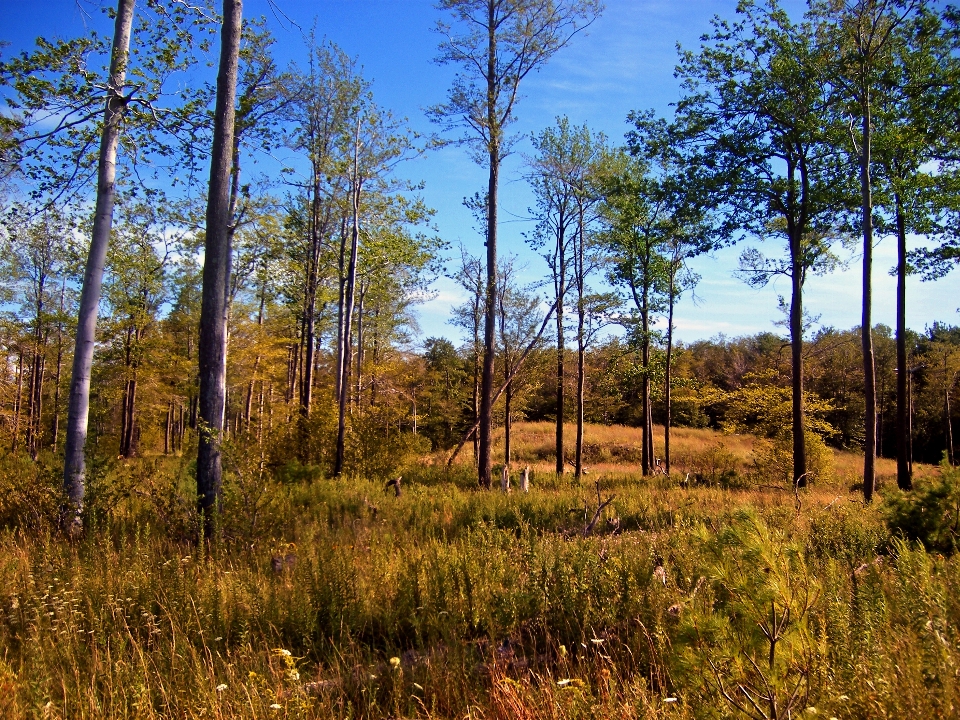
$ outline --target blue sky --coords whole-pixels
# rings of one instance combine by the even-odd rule
[[[614,143],[622,140],[629,110],[652,108],[665,115],[680,91],[673,75],[677,43],[695,49],[712,16],[733,17],[736,0],[666,2],[657,0],[607,0],[605,12],[593,26],[556,55],[542,71],[525,79],[514,131],[528,138],[562,115],[606,134]],[[310,2],[247,0],[244,16],[265,16],[278,41],[277,54],[281,66],[302,56],[301,30],[313,28],[358,58],[367,78],[373,80],[378,103],[407,118],[416,130],[434,132],[422,109],[443,100],[455,69],[434,64],[438,37],[431,29],[440,15],[429,0],[314,0]],[[676,317],[677,335],[688,341],[724,333],[727,337],[777,329],[773,323],[780,319],[776,295],[790,292],[787,282],[756,291],[732,276],[740,249],[732,248],[696,260],[694,269],[703,277],[697,291],[699,302],[682,299]],[[402,172],[412,179],[425,181],[424,200],[437,211],[435,221],[441,235],[455,247],[461,242],[477,255],[484,250],[461,199],[485,188],[486,171],[473,163],[462,148],[448,147],[408,164]],[[83,31],[85,22],[104,27],[99,3],[82,0],[0,0],[3,21],[0,38],[11,43],[6,52],[29,48],[37,35],[70,37]],[[522,179],[523,157],[530,145],[523,140],[502,168],[500,254],[518,254],[531,281],[547,272],[542,260],[526,248],[521,234],[532,227],[527,210],[534,202]],[[847,329],[860,323],[860,256],[852,255],[849,270],[807,280],[805,303],[821,324]],[[960,271],[932,284],[910,279],[908,286],[908,324],[919,331],[936,320],[959,324]],[[874,321],[894,325],[895,283],[889,272],[895,263],[895,240],[886,238],[875,248]],[[420,307],[422,335],[457,335],[447,323],[449,308],[461,300],[454,283],[442,278],[434,285],[434,298]],[[794,0],[783,3],[793,14],[802,12],[803,4]],[[781,248],[769,244],[766,251],[777,254]]]

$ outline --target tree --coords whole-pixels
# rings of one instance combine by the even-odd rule
[[[38,40],[37,49],[0,64],[0,85],[11,88],[5,99],[12,112],[3,119],[5,165],[42,208],[70,202],[83,206],[88,198],[81,192],[96,178],[96,197],[91,242],[82,286],[71,381],[64,464],[64,485],[69,507],[65,508],[64,523],[75,528],[80,524],[85,478],[85,446],[89,409],[90,381],[104,260],[109,242],[119,149],[124,150],[124,161],[150,175],[143,160],[167,157],[174,152],[173,134],[183,128],[180,108],[163,107],[159,102],[173,73],[189,68],[195,60],[192,50],[204,41],[193,33],[204,15],[183,3],[147,0],[143,17],[134,29],[134,0],[118,0],[112,47],[93,31],[86,37],[63,41]],[[107,82],[101,82],[91,62],[107,51],[111,47]],[[131,33],[137,34],[137,45],[153,50],[130,58]]]
[[[512,146],[512,139],[504,133],[513,120],[520,82],[569,42],[574,35],[592,22],[600,14],[600,0],[440,0],[437,7],[451,13],[462,31],[457,35],[450,23],[438,22],[437,29],[444,37],[440,45],[439,63],[461,65],[449,93],[448,102],[431,108],[433,118],[448,128],[466,128],[465,142],[471,143],[474,159],[488,166],[485,309],[484,320],[484,352],[480,404],[478,480],[481,486],[490,487],[492,483],[491,443],[495,353],[498,198],[500,165]]]
[[[949,154],[951,141],[955,134],[949,103],[957,101],[956,82],[960,68],[953,54],[957,45],[957,38],[947,30],[937,14],[921,6],[916,15],[894,32],[890,66],[885,74],[884,93],[877,98],[874,112],[876,176],[881,192],[878,204],[888,220],[884,230],[895,233],[897,240],[897,456],[897,484],[904,491],[912,488],[909,452],[908,365],[906,315],[906,278],[908,271],[907,232],[931,237],[943,234],[951,205],[956,205],[956,178],[943,164],[933,173],[925,171],[926,166]]]
[[[26,389],[26,410],[22,410],[22,400],[16,404],[14,426],[12,430],[12,450],[18,449],[21,414],[24,420],[24,446],[34,460],[44,444],[55,446],[58,430],[61,370],[62,366],[65,316],[68,302],[72,305],[73,291],[68,292],[67,281],[73,282],[70,258],[72,223],[51,208],[37,215],[24,207],[14,207],[6,219],[6,237],[0,246],[0,299],[9,307],[11,328],[15,328],[18,337],[20,380],[25,372],[29,378]],[[48,356],[51,339],[56,343],[56,362],[49,439],[43,423],[44,384],[49,384]]]
[[[575,477],[581,478],[584,473],[583,454],[585,424],[586,352],[601,330],[609,321],[610,314],[619,303],[615,293],[592,291],[588,281],[606,262],[598,237],[597,228],[602,200],[602,183],[599,179],[611,155],[607,147],[607,138],[601,133],[592,134],[586,125],[577,131],[574,145],[572,173],[563,180],[572,186],[576,221],[573,242],[573,259],[572,278],[576,299],[575,303],[577,318],[576,340],[577,344],[576,429],[574,464]]]
[[[572,247],[576,240],[575,230],[577,221],[575,175],[584,172],[585,151],[578,129],[571,128],[568,118],[557,119],[557,128],[547,128],[532,139],[537,155],[529,161],[531,168],[530,179],[538,205],[537,216],[539,220],[532,241],[535,246],[544,250],[543,256],[550,270],[556,304],[556,368],[555,385],[556,407],[555,455],[557,475],[563,475],[565,467],[564,432],[565,408],[565,363],[566,343],[564,323],[564,305],[568,288]]]
[[[630,344],[640,352],[640,397],[643,434],[641,453],[641,470],[645,476],[652,471],[654,462],[653,423],[651,391],[651,356],[654,317],[663,310],[664,288],[664,266],[661,252],[670,221],[668,204],[657,178],[653,177],[645,160],[641,158],[621,156],[618,169],[606,178],[604,191],[605,205],[603,212],[606,228],[602,238],[610,257],[609,277],[612,283],[622,288],[625,301],[633,305],[629,314],[620,319],[627,329]]]
[[[85,452],[89,406],[90,381],[103,270],[111,231],[115,193],[117,147],[119,143],[121,123],[127,102],[123,95],[134,11],[134,0],[118,0],[107,97],[100,146],[97,179],[97,196],[92,235],[81,292],[69,399],[64,462],[64,489],[70,504],[64,516],[65,523],[74,528],[79,526],[83,500],[86,471]]]
[[[686,266],[689,260],[712,249],[717,241],[715,230],[717,219],[710,210],[709,183],[704,181],[704,173],[695,167],[695,159],[684,149],[684,139],[676,126],[672,127],[648,113],[631,113],[629,118],[636,128],[627,133],[628,146],[632,154],[642,157],[653,164],[659,174],[658,181],[667,203],[669,219],[665,226],[666,233],[661,251],[666,283],[665,290],[667,309],[666,314],[664,380],[664,470],[669,476],[671,465],[672,386],[674,313],[676,302],[682,293],[695,287],[700,278]]]
[[[106,362],[114,361],[122,378],[122,392],[119,455],[128,458],[137,454],[140,431],[138,404],[142,395],[142,368],[150,368],[150,345],[154,342],[161,306],[165,302],[168,289],[167,275],[173,248],[179,243],[176,231],[161,215],[163,206],[147,202],[130,202],[120,204],[118,221],[113,229],[117,242],[108,250],[104,296],[109,310],[103,333],[108,349],[105,355]]]
[[[468,299],[462,304],[453,308],[451,323],[469,332],[467,346],[472,365],[472,422],[477,425],[480,420],[480,402],[483,349],[481,330],[483,325],[485,283],[483,266],[481,259],[468,254],[461,245],[461,266],[451,277],[468,293]],[[479,435],[473,432],[474,463],[479,463]]]
[[[874,222],[874,181],[872,176],[874,165],[873,149],[876,105],[888,91],[885,77],[891,65],[896,32],[919,7],[921,0],[844,0],[840,2],[817,2],[813,8],[814,16],[819,20],[825,46],[837,57],[829,81],[836,87],[840,101],[847,104],[856,122],[850,121],[850,142],[859,172],[860,194],[860,214],[859,221],[863,243],[862,285],[863,289],[862,314],[862,343],[865,409],[864,472],[863,492],[866,501],[871,502],[875,487],[875,463],[877,451],[877,417],[876,374],[872,328],[872,278]]]
[[[516,277],[517,271],[513,257],[501,262],[498,281],[497,307],[499,324],[498,331],[500,351],[503,368],[503,381],[506,386],[504,394],[504,464],[509,465],[511,461],[511,432],[515,398],[518,394],[520,379],[515,371],[515,367],[521,352],[533,339],[542,320],[539,314],[540,298],[531,293],[532,288],[525,288],[518,285]]]
[[[242,24],[242,0],[224,0],[221,36],[221,43],[206,219],[199,347],[199,424],[197,476],[198,509],[203,519],[204,537],[209,541],[214,537],[215,517],[219,509],[222,484],[221,443],[224,424],[226,359],[227,303],[229,280],[231,206],[230,201],[230,179],[233,160],[237,83]]]
[[[338,372],[340,378],[338,404],[338,430],[334,474],[339,475],[343,470],[350,367],[350,348],[357,290],[361,213],[371,210],[364,197],[364,191],[373,191],[381,195],[386,195],[406,185],[392,180],[390,176],[397,164],[415,152],[413,135],[405,126],[404,122],[394,118],[390,112],[378,108],[368,96],[356,106],[356,130],[353,139],[353,162],[345,169],[349,179],[351,210],[350,245],[344,291],[342,295],[342,342],[338,342],[340,365]]]
[[[347,171],[353,155],[351,150],[359,104],[369,95],[369,83],[358,74],[355,61],[334,44],[316,44],[312,38],[308,47],[308,69],[293,74],[294,90],[290,113],[294,124],[289,143],[291,148],[307,156],[309,175],[294,184],[303,192],[290,215],[291,225],[304,244],[297,250],[304,280],[302,290],[302,328],[296,357],[300,378],[300,412],[303,419],[309,417],[314,384],[315,355],[317,344],[318,303],[322,303],[326,271],[333,270],[331,255],[337,255],[339,278],[337,340],[334,398],[339,403],[345,370],[349,367],[344,361],[346,336],[343,331],[348,256],[345,219],[350,213],[347,202],[349,179]]]
[[[714,197],[720,200],[727,232],[759,238],[780,237],[787,241],[787,260],[768,259],[756,250],[747,250],[740,261],[743,274],[753,284],[763,285],[778,274],[790,278],[789,322],[792,360],[793,413],[792,417],[794,484],[805,484],[806,472],[803,385],[803,321],[802,290],[808,271],[828,271],[832,265],[829,245],[839,234],[834,218],[844,209],[843,174],[824,121],[829,109],[827,50],[814,42],[814,28],[808,23],[794,24],[774,0],[762,7],[747,1],[737,8],[743,19],[735,24],[714,20],[715,32],[698,54],[684,52],[679,69],[687,95],[677,105],[682,130],[700,144],[701,162],[709,171]]]

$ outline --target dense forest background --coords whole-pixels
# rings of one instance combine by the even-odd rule
[[[924,328],[820,328],[804,311],[802,289],[807,275],[828,273],[841,263],[838,250],[896,234],[903,239],[899,274],[943,277],[956,259],[955,13],[920,3],[884,6],[857,16],[814,3],[805,18],[790,19],[777,5],[744,4],[734,25],[719,19],[700,50],[682,53],[677,71],[685,87],[672,119],[640,111],[630,114],[625,146],[566,118],[534,135],[523,173],[536,201],[536,226],[526,239],[540,270],[507,253],[496,257],[496,185],[463,201],[475,216],[475,247],[488,246],[485,259],[438,236],[418,189],[397,168],[461,136],[481,163],[497,164],[512,148],[506,130],[522,107],[508,91],[589,26],[601,7],[585,2],[557,5],[555,16],[508,3],[496,11],[539,18],[551,39],[531,56],[522,35],[503,37],[503,76],[485,77],[497,112],[483,120],[469,61],[444,103],[429,109],[439,134],[423,138],[376,101],[358,61],[315,33],[305,33],[301,61],[279,68],[267,19],[246,21],[239,42],[229,193],[223,440],[259,449],[263,468],[294,461],[324,474],[389,474],[420,456],[470,441],[484,481],[485,428],[531,419],[556,422],[555,469],[584,471],[584,423],[637,425],[646,432],[640,462],[645,475],[669,460],[669,448],[653,447],[653,424],[712,428],[759,435],[794,458],[793,481],[806,475],[805,447],[866,448],[866,455],[906,456],[906,462],[952,460],[960,329],[937,322]],[[38,44],[3,61],[3,195],[1,432],[8,452],[57,456],[64,443],[78,311],[90,236],[103,103],[119,103],[115,198],[90,389],[88,451],[102,460],[192,452],[201,427],[199,355],[209,161],[217,87],[200,79],[221,27],[215,11],[152,0],[136,10],[123,89],[103,84],[112,39],[96,33]],[[787,277],[791,295],[781,299],[784,332],[682,343],[673,338],[675,303],[697,291],[692,259],[733,243],[743,246],[738,276],[755,287]],[[451,309],[460,343],[420,334],[415,311],[439,276],[458,283],[468,301]],[[483,46],[459,26],[475,8],[450,2],[450,22],[440,19],[440,62],[460,66]],[[850,23],[874,27],[876,48],[851,40]],[[280,148],[294,162],[281,168],[270,162]],[[577,438],[563,438],[563,421],[578,423]],[[498,463],[511,461],[509,440]],[[872,106],[858,89],[871,86]]]

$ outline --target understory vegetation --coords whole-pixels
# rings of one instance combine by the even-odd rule
[[[930,0],[809,0],[786,12],[776,0],[739,0],[731,18],[713,17],[696,47],[678,48],[675,102],[664,116],[638,92],[620,129],[592,95],[621,59],[596,43],[570,58],[578,76],[517,109],[549,59],[614,28],[649,31],[645,21],[604,20],[601,0],[436,0],[433,16],[409,3],[354,4],[299,25],[306,3],[269,4],[273,18],[244,18],[242,0],[91,0],[73,37],[0,40],[0,719],[292,718],[484,720],[610,718],[797,720],[960,717],[960,479],[953,431],[960,414],[960,328],[945,321],[957,292],[915,293],[915,279],[943,283],[960,262],[960,8]],[[759,295],[736,295],[706,260],[737,245],[736,279],[775,294],[782,317],[769,332]],[[357,33],[346,42],[402,74],[404,87],[384,92],[332,37],[339,21]],[[393,17],[400,8],[436,30],[438,75],[417,74],[423,39]],[[807,281],[862,261],[862,294],[854,300],[845,274],[825,294]],[[663,9],[619,2],[613,10],[668,23]],[[483,185],[454,158],[459,148],[487,174]],[[751,334],[694,339],[690,332],[723,327]],[[881,272],[896,277],[896,297],[878,283]],[[457,195],[474,226],[448,204]],[[592,107],[601,118],[568,117]]]
[[[797,492],[743,483],[739,489],[689,481],[687,474],[641,478],[626,465],[577,480],[535,468],[529,493],[478,491],[471,463],[446,468],[428,457],[404,469],[399,496],[378,477],[329,479],[310,466],[290,466],[262,473],[235,448],[227,471],[221,541],[205,549],[196,545],[191,456],[137,459],[102,468],[91,484],[85,535],[70,542],[55,532],[60,478],[55,468],[5,457],[0,492],[0,716],[9,717],[111,718],[116,717],[421,717],[425,718],[730,717],[948,717],[957,701],[957,664],[960,659],[960,566],[955,555],[957,470],[923,468],[916,492],[905,494],[886,481],[887,502],[865,506],[850,487],[822,482]],[[743,436],[713,437],[702,431],[678,448],[692,458],[728,441],[727,456],[745,467]],[[519,427],[519,454],[536,451],[538,425]],[[603,448],[609,452],[615,429],[608,429]]]

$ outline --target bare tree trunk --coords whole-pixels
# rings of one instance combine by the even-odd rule
[[[165,420],[164,448],[163,453],[165,456],[170,454],[171,448],[173,417],[173,402],[170,400],[167,410]]]
[[[490,134],[488,148],[489,167],[487,205],[487,256],[484,325],[484,351],[482,371],[479,415],[478,482],[481,487],[488,489],[492,486],[492,418],[494,383],[494,346],[496,314],[498,198],[501,142],[498,109],[496,105],[498,62],[496,7],[495,2],[488,2],[487,29],[488,33],[487,68],[487,100],[486,105],[487,121]]]
[[[863,236],[862,309],[861,336],[864,377],[865,423],[863,490],[865,502],[871,503],[875,487],[875,471],[877,418],[875,357],[872,333],[872,269],[873,247],[871,164],[872,123],[869,90],[865,88],[862,109],[862,144],[860,156],[860,170]]]
[[[901,195],[894,193],[898,242],[897,285],[897,322],[896,331],[897,375],[897,485],[902,490],[912,490],[911,469],[908,454],[909,435],[908,408],[908,379],[909,371],[907,359],[905,310],[906,306],[906,242],[905,221]]]
[[[803,264],[800,231],[795,227],[790,239],[791,249],[791,295],[790,316],[792,388],[793,483],[795,487],[804,487],[807,483],[804,406],[803,393],[803,355],[802,298]]]
[[[18,350],[17,377],[17,388],[14,406],[14,418],[11,451],[13,454],[17,451],[19,440],[19,432],[20,420],[22,412],[23,369],[23,355],[22,346]]]
[[[258,446],[262,446],[264,423],[263,425],[264,405],[264,383],[262,379],[259,384],[258,403],[258,413],[257,436],[257,440]]]
[[[345,349],[344,322],[346,295],[346,262],[347,235],[345,221],[341,222],[341,239],[338,260],[339,277],[338,300],[337,335],[335,378],[334,387],[334,400],[339,400],[343,380],[344,358]]]
[[[671,397],[673,330],[673,322],[675,303],[675,288],[676,276],[679,268],[674,264],[670,271],[668,294],[668,322],[666,340],[665,374],[664,393],[665,416],[664,453],[664,466],[666,475],[669,476],[671,472],[670,438],[672,421],[672,395]]]
[[[36,461],[39,442],[38,436],[40,427],[41,413],[42,390],[44,363],[43,347],[41,334],[39,331],[35,339],[34,354],[31,366],[28,413],[26,432],[26,448],[31,457]]]
[[[238,63],[242,18],[242,0],[224,0],[219,73],[218,77],[209,191],[206,218],[206,235],[200,327],[199,365],[200,387],[199,415],[201,424],[198,441],[197,486],[199,510],[203,516],[204,536],[209,541],[215,533],[215,516],[219,508],[222,478],[221,453],[220,448],[224,423],[225,401],[225,350],[227,310],[226,300],[229,283],[230,170],[232,161]]]
[[[955,458],[953,441],[951,412],[949,387],[945,393],[946,434],[947,446],[947,458],[950,465],[955,465]]]
[[[575,454],[575,478],[580,479],[583,473],[584,414],[585,394],[585,351],[586,347],[585,324],[586,316],[585,293],[586,288],[585,241],[585,226],[583,199],[578,197],[577,251],[575,258],[575,269],[577,292],[577,314],[578,318],[577,335],[578,348],[577,367],[577,386],[576,409],[577,420]]]
[[[479,352],[479,328],[475,334],[474,350],[475,348],[474,359],[473,396],[473,418],[475,425],[479,424],[480,391],[481,365],[481,360]],[[473,440],[473,455],[475,468],[479,468],[479,434],[474,432],[472,436]]]
[[[484,316],[484,348],[482,366],[479,411],[478,468],[478,482],[481,487],[488,489],[492,486],[492,422],[495,358],[494,338],[495,332],[496,291],[497,281],[496,273],[497,201],[499,174],[499,162],[498,151],[491,151],[488,188],[487,257],[487,271]]]
[[[64,467],[64,488],[70,507],[64,510],[63,524],[73,527],[79,526],[85,487],[85,446],[88,424],[90,383],[103,271],[111,229],[115,194],[116,156],[120,133],[120,123],[127,101],[123,95],[134,11],[134,0],[118,0],[111,60],[108,96],[106,103],[99,155],[97,197],[91,241],[81,292],[68,410]]]
[[[136,418],[135,413],[136,403],[137,385],[136,370],[134,370],[134,376],[127,383],[126,402],[126,406],[125,410],[126,414],[126,433],[122,441],[122,445],[121,454],[125,457],[131,457],[135,455],[135,422]]]
[[[63,326],[62,317],[64,312],[65,294],[65,277],[62,284],[59,311],[61,320],[58,320],[57,333],[57,360],[55,376],[54,399],[54,403],[51,421],[51,447],[56,450],[59,438],[59,420],[62,373],[63,349]]]
[[[952,429],[952,423],[950,403],[950,394],[952,382],[950,382],[948,374],[947,358],[947,354],[944,352],[944,410],[945,432],[945,441],[947,457],[947,461],[951,466],[955,464]]]
[[[912,422],[914,409],[912,387],[913,369],[909,369],[907,377],[908,413],[908,420],[907,427],[908,433],[907,437],[908,441],[908,470],[911,477],[913,470],[913,441]]]
[[[649,281],[645,279],[642,293],[642,335],[641,358],[643,369],[641,384],[641,409],[643,417],[643,428],[641,458],[641,473],[645,476],[651,473],[653,459],[652,416],[650,405],[650,364]],[[645,270],[645,278],[650,277],[650,264],[649,259],[650,251],[648,246],[646,251]]]
[[[318,268],[320,248],[319,221],[319,206],[320,198],[316,168],[314,174],[314,185],[312,189],[310,231],[310,256],[308,260],[308,269],[303,329],[305,354],[303,365],[301,388],[301,418],[305,420],[310,414],[314,381],[316,343],[316,308],[319,272]]]
[[[565,369],[564,347],[565,343],[561,301],[557,307],[557,338],[555,386],[556,404],[555,448],[556,460],[556,474],[562,475],[565,469],[564,428],[563,424],[565,411],[564,381]],[[563,280],[561,279],[561,289],[559,297],[563,297]]]
[[[355,391],[355,402],[358,409],[360,408],[363,377],[364,349],[364,327],[363,323],[364,311],[364,302],[367,288],[361,281],[357,311],[357,353]]]
[[[126,457],[126,445],[128,414],[127,416],[129,387],[129,379],[124,381],[124,387],[121,402],[121,422],[119,442],[118,452],[121,457]]]
[[[511,462],[511,435],[512,421],[511,416],[512,410],[513,386],[510,380],[510,367],[505,354],[504,361],[504,380],[507,384],[505,395],[504,440],[504,458],[505,466],[509,466]]]
[[[344,312],[344,349],[341,359],[342,372],[338,402],[338,428],[334,474],[338,476],[342,474],[345,456],[345,431],[347,403],[349,392],[348,374],[352,359],[347,347],[350,341],[352,332],[352,317],[354,312],[359,236],[359,221],[361,182],[359,176],[359,152],[361,120],[358,116],[355,148],[352,199],[353,220],[351,234],[351,249],[347,276]]]

